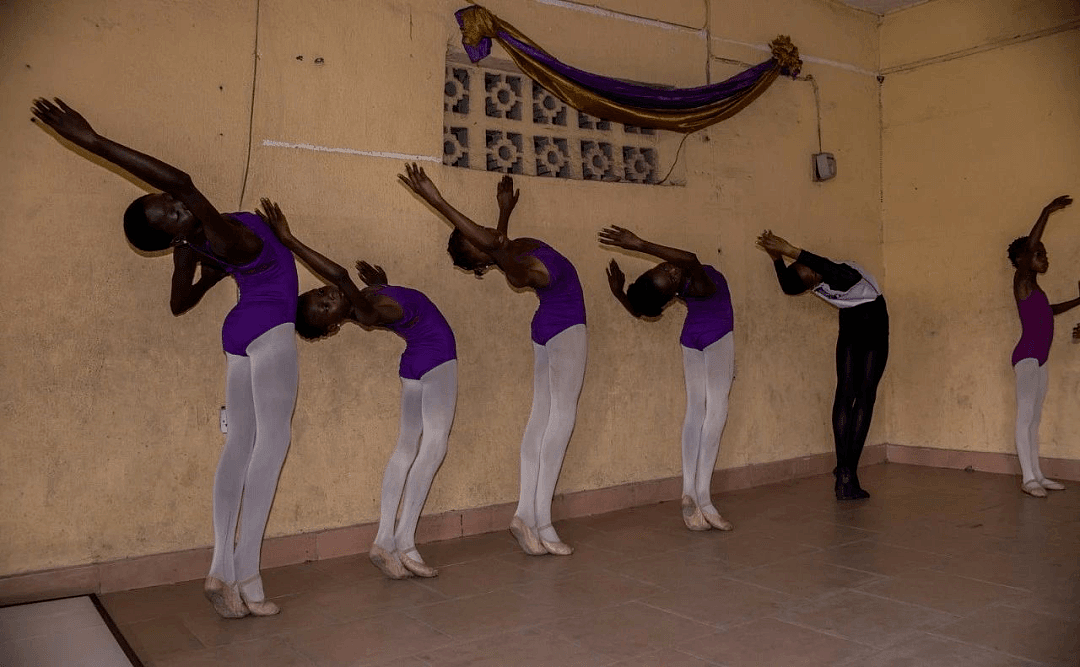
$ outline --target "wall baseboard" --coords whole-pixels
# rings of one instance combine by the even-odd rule
[[[0,577],[0,605],[94,593],[106,593],[204,578],[210,564],[212,548],[207,546],[193,549]],[[264,539],[261,564],[266,568],[365,553],[374,538],[377,526],[373,523]],[[674,477],[557,495],[551,511],[555,520],[587,516],[680,498],[682,478]],[[968,468],[991,473],[1020,474],[1016,455],[986,452],[969,452],[889,444],[866,446],[859,464],[871,465],[889,462],[944,468]],[[836,462],[831,452],[765,463],[759,463],[714,471],[712,492],[719,493],[829,473]],[[507,529],[515,508],[514,502],[422,516],[417,529],[417,543],[423,543],[451,539]],[[1043,459],[1042,468],[1050,477],[1080,481],[1080,459]]]

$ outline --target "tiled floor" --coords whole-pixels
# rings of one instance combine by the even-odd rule
[[[736,531],[692,533],[682,527],[677,503],[667,503],[558,523],[559,533],[578,550],[571,558],[525,556],[507,531],[420,546],[426,560],[442,569],[436,580],[386,581],[363,555],[265,571],[265,586],[284,610],[277,618],[221,620],[202,598],[200,581],[102,596],[105,605],[136,652],[149,665],[402,665],[522,665],[797,666],[801,665],[999,667],[1029,665],[1080,666],[1080,484],[1040,500],[1021,495],[1016,477],[887,464],[867,468],[860,476],[874,497],[867,501],[839,504],[832,497],[830,475],[720,495],[715,500]]]

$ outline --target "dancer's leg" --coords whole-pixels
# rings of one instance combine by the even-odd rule
[[[286,323],[271,329],[254,340],[246,349],[251,365],[252,392],[256,421],[255,443],[245,477],[240,523],[240,531],[235,554],[236,572],[246,602],[258,602],[264,599],[259,569],[261,542],[275,493],[278,479],[291,440],[291,421],[296,398],[298,375],[297,354],[293,323]]]
[[[255,440],[256,424],[252,388],[250,358],[243,356],[227,354],[226,408],[229,424],[224,447],[220,456],[215,476],[213,493],[214,550],[209,575],[229,584],[237,582],[234,555],[236,530],[240,509],[245,477]]]
[[[548,422],[551,403],[551,395],[549,387],[549,350],[545,347],[534,343],[534,371],[533,398],[530,416],[523,435],[520,453],[520,481],[519,502],[514,515],[528,527],[536,529],[536,488],[539,471],[540,453],[545,429]]]
[[[696,498],[697,465],[699,460],[702,430],[706,415],[706,386],[707,378],[704,352],[682,346],[687,403],[682,432],[681,447],[683,484],[682,497]]]
[[[576,420],[577,405],[584,378],[587,350],[586,326],[581,324],[564,330],[547,342],[550,397],[549,419],[544,429],[539,456],[539,472],[536,485],[536,519],[541,539],[554,543],[560,542],[558,535],[551,525],[551,502],[566,451]]]
[[[695,499],[704,514],[720,514],[712,504],[710,491],[711,479],[728,413],[728,398],[734,376],[734,334],[730,332],[704,349],[705,363],[705,374],[706,408],[700,440],[700,447],[696,466]]]
[[[450,360],[427,372],[420,380],[422,387],[422,435],[418,452],[406,479],[400,520],[395,535],[395,541],[398,551],[423,564],[414,542],[416,527],[434,477],[446,454],[448,438],[455,414],[457,390],[457,360]]]
[[[1032,465],[1033,433],[1037,438],[1037,432],[1039,400],[1040,368],[1037,360],[1033,358],[1025,358],[1015,364],[1017,412],[1015,430],[1016,449],[1022,472],[1022,485],[1026,490],[1030,484],[1038,485]]]
[[[875,345],[860,349],[855,356],[851,380],[854,399],[850,411],[849,428],[846,457],[853,474],[857,468],[871,424],[878,386],[886,365],[888,353],[887,345]]]
[[[401,406],[398,441],[385,469],[383,478],[380,505],[380,519],[374,545],[388,552],[397,551],[394,538],[396,518],[409,470],[416,458],[423,427],[422,417],[423,389],[421,380],[401,378]]]

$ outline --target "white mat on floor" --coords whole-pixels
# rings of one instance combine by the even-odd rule
[[[89,596],[71,598],[0,608],[0,665],[7,667],[132,667],[132,663],[127,657]]]

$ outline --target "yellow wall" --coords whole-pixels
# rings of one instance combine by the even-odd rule
[[[236,296],[230,284],[219,285],[194,311],[174,319],[167,309],[169,259],[138,257],[122,238],[119,213],[141,188],[83,158],[28,121],[32,97],[60,94],[104,134],[185,168],[222,210],[251,209],[262,195],[278,200],[303,238],[345,264],[361,257],[385,266],[391,280],[423,290],[440,306],[459,336],[460,397],[448,455],[424,511],[431,513],[516,500],[519,440],[530,405],[532,354],[527,328],[536,298],[512,292],[496,272],[479,281],[452,268],[444,250],[448,228],[395,180],[402,160],[265,146],[264,140],[413,155],[441,156],[443,70],[447,47],[459,41],[450,0],[270,0],[238,2],[122,0],[18,0],[0,4],[0,200],[6,203],[2,250],[3,372],[0,472],[0,575],[202,546],[211,543],[211,485],[222,437],[216,428],[224,381],[219,324]],[[658,324],[631,320],[608,294],[603,267],[614,256],[633,276],[650,265],[642,258],[614,254],[594,241],[601,225],[623,224],[654,240],[690,248],[727,273],[736,311],[737,377],[718,466],[729,467],[831,451],[830,423],[836,312],[811,297],[785,298],[754,238],[765,226],[834,258],[855,258],[884,278],[881,227],[877,17],[818,0],[640,2],[624,0],[590,4],[672,23],[671,27],[535,2],[494,0],[487,5],[566,61],[614,76],[686,86],[706,83],[708,19],[714,55],[756,64],[769,56],[761,47],[778,33],[791,34],[821,88],[823,148],[838,155],[839,177],[825,184],[810,182],[810,154],[818,150],[813,90],[807,81],[780,80],[742,114],[689,138],[683,148],[686,186],[652,187],[522,177],[513,232],[546,239],[578,265],[589,311],[589,362],[577,425],[558,490],[566,492],[678,475],[684,390],[677,338],[684,309],[674,305]],[[376,520],[380,477],[397,434],[399,338],[351,327],[327,341],[300,344],[301,384],[289,453],[267,535],[291,534]],[[432,165],[428,171],[452,201],[479,219],[493,219],[496,175]],[[711,62],[713,81],[743,69],[718,60]],[[302,288],[318,283],[301,269]],[[869,441],[884,440],[880,420]],[[1016,208],[1026,214],[1044,195]]]
[[[1028,232],[1044,205],[1060,194],[1080,195],[1080,5],[1073,0],[1042,0],[1038,2],[938,0],[885,17],[881,31],[883,84],[884,248],[892,326],[892,350],[885,385],[889,442],[961,450],[1014,453],[1014,377],[1009,358],[1020,332],[1011,286],[1013,271],[1005,252],[1011,240]],[[1080,383],[1079,349],[1069,343],[1070,330],[1080,319],[1080,309],[1056,317],[1056,337],[1049,359],[1050,383],[1040,431],[1042,456],[1080,459],[1076,436],[1080,423],[1075,407]],[[1077,297],[1080,208],[1076,205],[1052,216],[1044,237],[1052,267],[1039,281],[1053,303]]]

